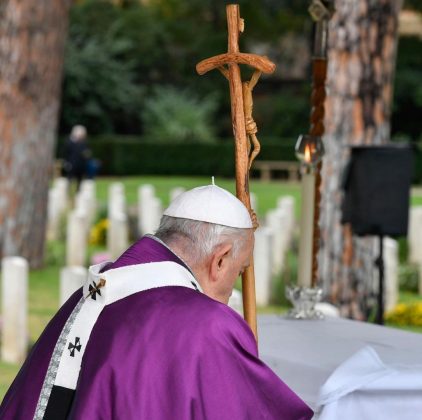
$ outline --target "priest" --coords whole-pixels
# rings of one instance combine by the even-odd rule
[[[142,237],[115,261],[90,267],[87,282],[61,308],[45,329],[7,393],[0,408],[0,419],[39,419],[117,419],[174,420],[200,419],[223,420],[260,419],[310,419],[314,413],[258,357],[255,339],[249,327],[239,315],[227,306],[236,278],[250,263],[254,242],[252,221],[246,207],[233,195],[215,185],[194,188],[180,195],[165,211],[158,230],[155,234]]]

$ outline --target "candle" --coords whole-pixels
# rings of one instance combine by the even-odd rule
[[[309,145],[306,145],[304,156],[305,164],[304,169],[302,176],[302,202],[301,209],[300,232],[299,250],[298,273],[298,285],[304,287],[311,287],[312,268],[313,232],[314,207],[315,185],[315,175],[310,164],[311,160],[311,155]]]

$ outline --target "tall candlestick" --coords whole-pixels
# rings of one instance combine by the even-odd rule
[[[311,287],[312,269],[313,232],[314,212],[315,182],[315,173],[308,167],[306,171],[303,171],[302,178],[302,200],[301,209],[300,232],[299,250],[298,273],[298,285],[304,287]]]

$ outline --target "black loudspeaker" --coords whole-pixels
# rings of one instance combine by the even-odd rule
[[[343,185],[345,192],[342,209],[342,223],[350,223],[354,234],[359,235],[371,235],[396,237],[407,235],[410,194],[410,188],[413,170],[413,150],[411,146],[400,144],[390,144],[379,146],[361,146],[351,147],[351,155],[349,163],[345,171]]]
[[[384,273],[383,250],[383,236],[395,237],[407,235],[410,194],[410,190],[413,168],[413,150],[409,145],[397,144],[378,146],[361,146],[351,147],[351,156],[344,175],[343,185],[345,192],[342,211],[342,223],[350,223],[354,234],[362,236],[371,235],[379,237],[379,257],[374,261],[379,270],[379,283],[377,311],[375,320],[379,324],[384,324]]]

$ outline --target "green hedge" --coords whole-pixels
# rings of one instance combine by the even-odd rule
[[[234,175],[234,145],[232,140],[214,144],[168,144],[144,142],[135,138],[122,138],[118,140],[111,138],[103,137],[90,140],[90,146],[94,157],[102,162],[100,173],[104,175],[202,175],[207,176],[211,174],[218,176],[224,176],[229,177]],[[295,160],[294,147],[294,141],[266,141],[259,156],[260,160]]]
[[[414,171],[413,182],[418,184],[422,184],[422,143],[420,143],[416,149],[414,164]]]
[[[184,143],[180,144],[156,142],[145,142],[141,137],[109,135],[89,139],[89,144],[95,158],[102,162],[100,173],[104,175],[200,175],[206,176],[211,175],[230,177],[234,175],[234,144],[232,138],[214,144]],[[296,139],[261,138],[262,149],[256,160],[271,160],[296,161],[294,147]],[[422,153],[418,150],[415,154],[414,177],[414,183],[422,183]]]

